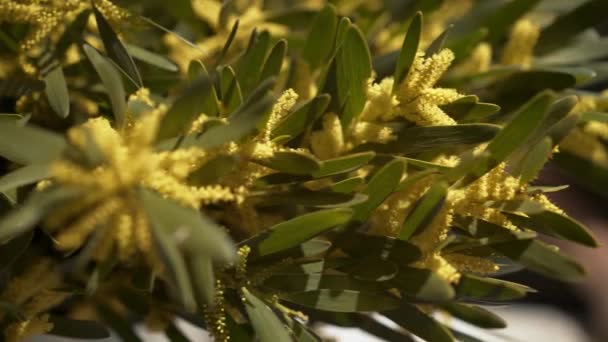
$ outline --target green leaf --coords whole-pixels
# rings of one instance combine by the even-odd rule
[[[470,96],[466,96],[458,100],[447,105],[442,106],[441,108],[452,117],[462,124],[465,123],[474,123],[486,120],[494,114],[498,113],[500,111],[500,107],[494,104],[479,102],[477,96],[472,95]]]
[[[55,133],[34,126],[26,125],[21,125],[12,117],[0,116],[0,156],[23,165],[42,163],[53,161],[60,157],[67,145],[66,141],[60,136]]]
[[[301,133],[322,115],[325,111],[330,101],[330,96],[326,94],[322,94],[305,103],[281,120],[273,131],[271,137],[288,136],[292,139],[296,137]]]
[[[430,151],[435,151],[440,148],[454,148],[482,143],[492,139],[500,130],[499,126],[488,124],[461,124],[463,125],[443,126],[415,127],[403,129],[399,134],[396,140],[383,144],[374,143],[370,144],[363,144],[353,150],[360,151],[372,149],[378,153],[390,153],[409,154]]]
[[[125,123],[126,111],[127,111],[126,94],[122,80],[115,67],[103,56],[94,48],[86,44],[83,47],[84,51],[103,83],[110,99],[115,119],[118,127],[122,127]]]
[[[492,90],[493,96],[488,98],[488,102],[499,104],[505,113],[516,109],[520,105],[531,100],[533,95],[542,96],[538,93],[546,94],[548,90],[560,91],[575,86],[578,82],[576,77],[584,76],[580,74],[581,69],[573,70],[546,69],[544,70],[530,70],[515,72],[504,78],[499,78]]]
[[[48,333],[49,334],[66,338],[81,339],[105,339],[110,337],[110,333],[108,329],[99,323],[93,321],[77,320],[65,318],[54,315],[52,315],[49,320],[53,327]]]
[[[99,33],[104,45],[105,50],[110,59],[113,60],[138,87],[142,87],[143,85],[139,72],[132,58],[129,54],[108,22],[100,11],[93,5],[93,9]]]
[[[278,77],[284,60],[287,48],[287,41],[281,38],[274,46],[271,50],[269,55],[264,64],[261,74],[260,80],[262,81],[271,77]]]
[[[292,190],[255,193],[250,196],[260,202],[261,205],[300,205],[309,207],[328,208],[336,208],[352,206],[359,204],[367,200],[368,197],[363,194],[348,194],[321,190],[317,191],[313,191],[302,188],[297,188]]]
[[[372,73],[371,58],[367,43],[361,31],[355,25],[350,25],[344,35],[344,39],[340,47],[337,52],[335,59],[337,94],[332,99],[335,103],[334,108],[340,115],[343,128],[349,127],[350,122],[360,114],[364,107],[366,99],[366,90],[367,82]]]
[[[584,186],[588,190],[605,197],[608,196],[608,170],[602,166],[595,163],[592,160],[575,155],[566,150],[562,150],[553,157],[553,161],[569,176],[576,180],[576,182]]]
[[[602,0],[591,0],[582,4],[574,10],[556,18],[551,24],[543,29],[535,50],[541,55],[559,48],[577,35],[581,33],[586,29],[599,23],[605,18],[603,14],[608,11],[608,3]]]
[[[243,99],[240,86],[234,72],[233,68],[230,66],[224,66],[219,69],[220,81],[220,86],[219,93],[224,109],[221,113],[231,113],[235,111],[242,103]]]
[[[524,297],[529,292],[533,292],[534,290],[526,286],[502,280],[475,276],[470,274],[463,274],[460,279],[456,288],[456,293],[458,297],[466,299],[473,299],[487,301],[510,301]]]
[[[418,307],[403,301],[398,309],[381,313],[385,316],[408,331],[427,341],[440,342],[453,342],[454,340],[449,331],[444,327],[429,316],[421,311]]]
[[[489,311],[482,308],[482,307],[465,304],[455,303],[448,303],[441,306],[441,308],[453,316],[459,319],[479,327],[489,329],[505,328],[507,324],[502,318]]]
[[[590,230],[586,228],[583,224],[573,219],[558,213],[550,211],[543,211],[543,212],[526,216],[519,215],[511,213],[502,212],[511,221],[519,227],[523,227],[555,237],[579,243],[591,247],[598,247],[598,243],[594,238]]]
[[[163,56],[147,50],[138,46],[129,44],[125,44],[126,49],[132,57],[155,67],[172,72],[176,72],[179,70],[176,64],[170,60]]]
[[[450,49],[454,53],[455,57],[455,63],[457,63],[468,57],[476,46],[486,38],[488,33],[488,28],[482,27],[469,33],[461,36],[454,39],[451,39],[446,42],[446,47]]]
[[[203,64],[197,61],[193,61],[190,65],[189,70],[189,74],[198,76],[194,81],[183,90],[168,111],[163,117],[159,127],[157,138],[161,140],[172,138],[181,134],[187,133],[193,121],[197,119],[200,114],[203,113],[209,116],[216,116],[218,112],[217,104],[218,100],[213,86],[213,82]]]
[[[399,160],[393,160],[387,164],[375,173],[368,183],[367,187],[363,193],[368,196],[368,200],[354,207],[354,214],[353,219],[361,222],[367,220],[372,211],[384,202],[384,201],[395,189],[399,184],[405,170],[405,164]]]
[[[198,255],[190,257],[186,260],[191,277],[194,292],[197,302],[200,304],[214,305],[215,287],[216,284],[213,269],[212,261],[210,257],[206,255]]]
[[[62,118],[66,118],[69,114],[70,110],[70,100],[67,85],[61,65],[53,67],[44,77],[45,87],[45,92],[50,105],[54,112]]]
[[[290,220],[282,222],[272,227],[266,232],[256,239],[255,244],[252,248],[254,254],[261,256],[281,251],[298,245],[334,227],[347,223],[352,218],[352,210],[347,208],[338,208],[318,211],[302,215]]]
[[[45,191],[33,192],[24,203],[0,219],[0,243],[3,243],[11,239],[32,229],[42,218],[59,204],[76,197],[78,193],[68,188],[52,188]]]
[[[275,152],[273,156],[267,159],[256,160],[257,163],[278,171],[294,175],[304,175],[314,173],[321,168],[321,162],[314,157],[304,153],[295,151],[282,151],[280,152]]]
[[[366,292],[350,290],[333,290],[323,289],[321,290],[295,293],[285,294],[280,297],[287,301],[307,307],[325,311],[336,312],[368,312],[394,309],[400,305],[398,300],[382,292]]]
[[[47,164],[31,164],[5,174],[0,179],[0,192],[6,192],[25,185],[31,184],[50,177],[50,173]]]
[[[405,241],[390,237],[348,232],[346,238],[338,241],[339,247],[352,256],[359,258],[379,258],[385,260],[389,260],[393,261],[399,265],[406,265],[418,260],[421,256],[420,250],[415,246]]]
[[[358,187],[364,184],[364,179],[361,177],[351,177],[335,183],[330,186],[330,190],[334,192],[342,193],[347,194],[354,192]]]
[[[267,30],[259,34],[255,30],[251,37],[250,44],[246,51],[239,59],[235,68],[237,78],[240,85],[241,89],[245,95],[249,94],[251,90],[255,88],[259,81],[265,59],[270,46],[270,34]]]
[[[302,56],[308,63],[311,69],[314,70],[319,66],[323,64],[329,56],[334,46],[334,40],[336,33],[338,19],[335,7],[331,4],[327,4],[316,15],[311,25],[311,30],[307,38],[302,51]]]
[[[240,20],[236,19],[226,40],[223,47],[219,57],[218,56],[217,64],[219,64],[223,61],[235,38],[240,24]]]
[[[417,268],[402,266],[396,276],[388,282],[402,292],[404,296],[412,298],[416,300],[434,302],[443,302],[453,299],[455,293],[454,289],[449,283],[436,273],[426,269]]]
[[[245,307],[251,323],[255,330],[256,334],[261,342],[290,342],[293,341],[285,326],[273,311],[262,301],[255,296],[245,288],[242,288],[241,290],[245,299]]]
[[[499,8],[491,15],[486,17],[482,25],[488,29],[488,34],[486,39],[493,44],[497,44],[500,40],[504,38],[511,27],[516,21],[522,17],[537,5],[541,0],[513,0],[506,3]]]
[[[403,240],[407,240],[412,236],[419,233],[432,223],[432,221],[443,206],[443,204],[447,195],[448,186],[446,182],[439,182],[434,184],[414,206],[412,210],[406,218],[399,233],[399,239]]]
[[[202,167],[190,174],[188,180],[190,184],[198,186],[218,183],[220,179],[234,170],[238,164],[236,158],[230,155],[218,155],[218,156],[207,161]]]
[[[448,25],[445,29],[439,36],[435,38],[427,48],[425,52],[426,56],[433,56],[433,55],[438,53],[442,50],[444,46],[451,29],[452,29],[453,25]]]
[[[315,178],[321,178],[349,172],[356,170],[365,165],[375,157],[375,153],[372,151],[367,152],[357,153],[331,159],[329,159],[322,162],[319,170],[312,172],[312,176]]]
[[[422,28],[422,13],[418,11],[410,23],[401,48],[394,75],[393,93],[396,91],[402,82],[408,75],[418,50]]]
[[[509,258],[522,264],[532,271],[537,272],[549,277],[564,281],[574,281],[581,280],[584,276],[585,272],[582,266],[567,256],[559,252],[555,247],[536,240],[523,240],[519,241],[515,241],[494,245],[493,248],[500,253]]]

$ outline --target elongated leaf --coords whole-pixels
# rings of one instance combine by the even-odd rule
[[[187,261],[188,268],[190,273],[193,286],[194,293],[198,303],[203,303],[207,305],[214,305],[215,287],[215,280],[211,258],[206,255],[197,255],[195,256],[191,256]]]
[[[337,92],[336,97],[331,97],[334,104],[334,110],[341,114],[340,116],[343,127],[348,127],[351,121],[357,117],[361,112],[365,104],[365,98],[367,81],[371,75],[372,70],[370,53],[365,38],[359,29],[355,26],[351,25],[344,34],[344,39],[335,57],[336,78]]]
[[[443,48],[447,39],[451,29],[452,29],[453,25],[448,25],[442,33],[433,40],[424,53],[428,56],[432,56],[435,54],[439,53]]]
[[[44,78],[45,86],[45,92],[50,105],[54,112],[62,118],[66,118],[69,114],[70,110],[70,102],[67,85],[62,68],[60,65],[55,67],[46,74]]]
[[[49,177],[50,175],[47,164],[31,164],[6,174],[0,178],[0,192],[4,192],[15,189],[21,186],[31,184],[39,181]]]
[[[275,152],[273,156],[269,159],[257,160],[256,162],[269,168],[289,174],[298,175],[304,175],[314,173],[320,170],[322,163],[312,156],[302,153],[293,151],[283,151],[281,152]]]
[[[255,241],[255,246],[252,246],[252,253],[261,256],[281,251],[298,245],[333,227],[344,224],[349,221],[352,216],[352,210],[347,208],[338,208],[319,211],[299,216],[293,219],[278,224],[272,227],[265,233]]]
[[[509,213],[504,213],[512,222],[519,226],[534,230],[545,234],[575,242],[592,247],[598,247],[598,243],[594,238],[591,232],[582,224],[573,219],[558,213],[550,211],[543,211],[543,212],[526,216]]]
[[[388,295],[382,292],[363,292],[351,290],[333,290],[321,289],[323,290],[285,294],[280,297],[284,300],[304,306],[320,310],[335,312],[361,312],[380,311],[393,309],[399,306],[399,301]]]
[[[272,132],[272,137],[289,136],[291,140],[296,137],[308,127],[324,113],[330,101],[330,96],[326,94],[322,94],[310,100],[288,115],[280,122]]]
[[[520,263],[531,270],[542,274],[549,277],[565,281],[576,281],[582,279],[585,273],[583,267],[569,257],[556,250],[556,248],[542,242],[534,240],[522,240],[520,241],[514,241],[506,243],[494,245],[493,248],[500,253],[511,259]]]
[[[265,62],[261,74],[260,80],[262,81],[268,78],[273,77],[278,77],[284,60],[287,47],[287,41],[283,39],[280,39],[271,50],[268,57]]]
[[[514,0],[506,3],[496,10],[492,15],[485,18],[482,25],[487,28],[489,31],[486,39],[495,45],[499,40],[503,39],[510,28],[515,22],[538,4],[541,0]]]
[[[291,342],[292,340],[285,326],[273,311],[262,301],[255,296],[245,288],[241,289],[245,299],[245,307],[250,320],[260,341],[261,342]]]
[[[337,182],[330,186],[330,190],[334,192],[342,193],[346,194],[354,192],[357,188],[364,184],[364,179],[361,177],[353,177]]]
[[[550,138],[544,138],[541,142],[534,146],[530,152],[526,156],[522,161],[522,165],[523,167],[521,171],[520,178],[522,183],[527,183],[535,179],[545,164],[551,156],[553,151],[553,146],[552,142]],[[517,176],[517,172],[513,175]]]
[[[510,301],[524,297],[529,292],[533,292],[534,290],[526,286],[497,279],[480,277],[468,274],[462,275],[456,288],[456,293],[458,297],[482,300],[497,301]]]
[[[255,88],[259,81],[265,59],[270,46],[270,35],[268,31],[264,31],[261,33],[254,32],[250,41],[250,45],[245,53],[241,57],[238,62],[235,69],[236,73],[241,89],[246,96],[250,91]]]
[[[50,131],[28,125],[24,126],[18,124],[14,117],[0,116],[0,156],[8,159],[14,162],[25,165],[32,164],[49,162],[58,158],[63,152],[67,145],[65,140],[60,136]]]
[[[395,92],[403,81],[407,76],[418,51],[422,27],[422,13],[418,11],[410,23],[401,48],[394,75],[394,79],[393,92]]]
[[[602,0],[591,0],[582,4],[574,10],[559,17],[542,30],[540,38],[536,47],[536,51],[542,54],[552,51],[561,47],[569,40],[585,30],[587,28],[591,27],[600,22],[604,19],[603,13],[608,12],[608,3]]]
[[[115,67],[103,56],[94,48],[85,44],[83,47],[84,51],[103,83],[110,99],[115,119],[119,128],[125,124],[125,118],[127,109],[126,100],[126,93],[120,76]]]
[[[311,69],[314,70],[324,62],[329,56],[332,49],[333,49],[338,19],[335,7],[328,3],[322,10],[317,13],[311,25],[311,30],[307,38],[302,54],[303,58],[307,61]]]
[[[366,164],[375,157],[375,153],[372,151],[368,152],[358,153],[323,161],[319,170],[312,172],[312,176],[315,178],[321,178],[349,172],[356,170]]]
[[[399,134],[397,140],[384,144],[376,144],[378,143],[360,145],[355,151],[361,151],[371,149],[380,153],[393,153],[406,154],[423,152],[436,150],[439,148],[452,148],[483,143],[493,138],[500,130],[499,126],[488,124],[461,124],[463,125],[446,126],[416,127],[403,129]]]
[[[238,164],[235,157],[228,155],[220,155],[206,162],[202,167],[190,174],[188,178],[189,183],[199,186],[218,183],[220,179],[234,170]]]
[[[255,198],[263,205],[300,205],[309,207],[326,208],[336,208],[353,206],[366,201],[368,197],[363,194],[350,194],[320,190],[318,191],[313,191],[305,189],[295,189],[290,191],[281,191],[253,194],[249,197]]]
[[[114,61],[138,87],[142,87],[143,85],[139,72],[132,58],[108,22],[100,11],[95,6],[93,9],[99,33],[103,42],[105,50],[110,59]]]
[[[358,280],[347,275],[337,274],[326,274],[315,273],[311,274],[274,275],[264,281],[263,286],[286,293],[294,293],[321,290],[343,290],[368,291],[381,292],[382,288],[378,283],[374,282]]]
[[[391,237],[371,235],[358,233],[349,233],[344,240],[338,241],[340,248],[350,255],[360,258],[378,258],[393,261],[400,265],[407,265],[417,260],[421,257],[421,253],[419,249],[408,242]]]
[[[368,218],[372,211],[380,205],[395,189],[399,184],[405,170],[405,164],[399,160],[393,160],[380,169],[370,180],[365,191],[363,193],[368,196],[367,201],[358,205],[353,208],[355,213],[353,219],[360,221],[364,221]]]
[[[386,312],[383,312],[383,315],[410,332],[427,341],[440,342],[452,342],[454,340],[449,331],[444,327],[429,316],[421,311],[418,307],[408,303],[402,302],[400,308]]]
[[[477,306],[455,303],[449,303],[441,306],[441,308],[445,310],[450,314],[459,319],[479,327],[488,329],[505,328],[507,323],[500,317],[489,311]]]
[[[67,188],[53,188],[46,191],[39,192],[35,192],[21,205],[0,219],[0,243],[5,242],[32,229],[43,217],[57,205],[64,202],[75,198],[79,193]]]
[[[176,64],[170,60],[163,56],[147,50],[136,45],[126,44],[125,47],[128,52],[132,57],[148,64],[159,68],[165,70],[173,72],[177,72],[178,68]]]
[[[439,275],[429,270],[409,267],[400,267],[400,271],[394,278],[389,281],[391,285],[401,291],[404,296],[418,300],[434,302],[441,302],[453,299],[455,292],[453,287]]]
[[[422,231],[430,224],[442,207],[446,197],[448,187],[446,182],[439,182],[434,184],[416,204],[410,213],[406,218],[399,233],[399,238],[403,240],[407,240],[412,236]]]
[[[220,77],[220,86],[218,92],[224,108],[224,111],[222,111],[222,115],[234,112],[242,103],[243,99],[241,91],[240,86],[236,77],[233,69],[229,66],[225,66],[220,69],[219,73]]]
[[[582,70],[569,70],[547,69],[545,70],[530,70],[515,72],[504,78],[498,80],[492,92],[493,96],[487,101],[498,104],[505,112],[516,110],[518,106],[533,100],[532,96],[548,89],[558,91],[566,89],[575,86],[578,82],[576,77],[581,77],[576,73]]]

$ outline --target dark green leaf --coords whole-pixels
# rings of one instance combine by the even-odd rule
[[[497,279],[480,277],[468,274],[463,274],[460,279],[456,289],[457,296],[470,299],[496,301],[510,301],[524,297],[529,292],[533,292],[534,290],[526,286]]]
[[[264,64],[260,79],[262,81],[268,78],[273,77],[278,77],[281,70],[287,47],[287,41],[283,39],[280,39],[271,50],[269,55]]]
[[[260,256],[278,252],[295,246],[310,239],[323,232],[336,226],[344,224],[349,221],[352,216],[352,210],[347,208],[338,208],[334,209],[323,210],[299,216],[293,219],[278,224],[270,228],[267,233],[262,233],[261,241],[259,239],[253,249],[253,253]]]
[[[110,59],[114,61],[138,87],[142,87],[143,85],[139,72],[132,58],[127,51],[108,22],[100,11],[95,7],[93,7],[99,33],[103,42],[106,52]]]
[[[68,338],[81,339],[105,339],[110,337],[110,333],[108,329],[99,323],[92,321],[79,320],[69,319],[53,315],[49,320],[53,327],[51,331],[47,334]]]
[[[399,233],[399,239],[403,240],[407,240],[412,236],[424,230],[432,221],[443,206],[447,194],[448,186],[446,182],[439,182],[434,184],[414,206],[412,210],[406,218]]]
[[[314,273],[310,274],[291,274],[273,275],[264,281],[263,286],[288,294],[293,293],[323,290],[347,290],[381,292],[383,288],[377,283],[355,279],[347,275],[337,274],[327,274]]]
[[[573,219],[558,213],[550,211],[543,211],[543,212],[526,216],[519,215],[505,212],[506,217],[518,226],[534,230],[545,234],[575,242],[592,247],[598,247],[598,243],[594,238],[591,232],[582,224]]]
[[[378,207],[395,189],[399,184],[405,170],[405,164],[399,160],[393,160],[380,169],[370,180],[365,191],[362,192],[369,197],[367,200],[353,208],[355,213],[353,219],[360,221],[365,221],[374,209]]]
[[[28,125],[23,126],[16,121],[14,117],[0,116],[0,156],[8,159],[14,162],[24,165],[49,162],[54,160],[60,157],[67,145],[66,141],[60,136],[50,131]]]
[[[285,326],[277,316],[265,303],[249,292],[246,288],[242,288],[242,292],[246,301],[245,302],[245,307],[251,323],[255,330],[256,334],[261,342],[291,342],[292,340]]]
[[[0,177],[0,192],[4,192],[15,189],[21,186],[31,184],[50,177],[50,172],[47,164],[31,164],[8,173]]]
[[[264,31],[259,34],[255,31],[254,31],[248,48],[245,53],[241,56],[235,68],[236,74],[243,94],[247,95],[253,89],[254,89],[260,80],[260,77],[266,56],[270,46],[270,35],[268,31]]]
[[[118,127],[122,127],[125,123],[125,118],[127,109],[126,100],[126,94],[122,80],[115,67],[103,56],[94,48],[86,44],[83,47],[84,51],[103,83],[110,99],[115,119]]]
[[[228,174],[236,168],[238,164],[236,158],[230,155],[220,155],[206,162],[202,167],[190,174],[188,179],[191,184],[199,186],[218,183],[220,179]]]
[[[326,94],[322,94],[312,99],[301,106],[296,110],[289,114],[282,120],[278,124],[272,132],[272,138],[287,135],[292,139],[296,137],[308,127],[324,113],[330,101],[330,96]]]
[[[511,259],[520,263],[531,270],[542,274],[549,277],[565,281],[574,281],[581,280],[584,276],[585,272],[582,266],[567,256],[559,252],[555,247],[536,240],[521,240],[500,244],[494,245],[493,248],[500,253]]]
[[[440,302],[451,300],[454,296],[455,292],[453,287],[439,275],[429,270],[409,267],[400,267],[400,271],[394,278],[390,280],[390,284],[402,292],[404,296],[413,298],[421,301]]]
[[[428,341],[439,342],[453,342],[454,340],[449,331],[444,327],[422,311],[417,307],[411,304],[404,302],[403,301],[398,309],[386,312],[382,312],[385,316],[400,326],[412,333]]]
[[[479,327],[488,329],[505,328],[507,323],[500,317],[489,311],[478,306],[456,303],[448,303],[441,306],[447,312],[457,318]]]
[[[176,64],[170,60],[163,56],[147,50],[135,45],[126,44],[126,49],[130,55],[137,59],[150,65],[158,67],[158,68],[172,72],[177,72],[178,68]]]
[[[294,151],[283,151],[281,152],[275,152],[273,156],[267,159],[256,160],[256,162],[272,169],[289,174],[300,175],[312,174],[320,170],[322,164],[317,159],[310,155]]]
[[[13,97],[17,98],[27,94],[33,92],[41,91],[45,89],[45,83],[39,80],[26,78],[13,78],[9,79],[0,79],[0,97]]]
[[[220,69],[219,73],[220,77],[220,96],[224,109],[221,113],[231,113],[238,108],[241,104],[243,100],[241,92],[240,86],[236,77],[233,69],[229,66],[225,66]]]
[[[403,81],[407,76],[411,68],[411,66],[418,52],[418,48],[422,29],[422,13],[418,11],[412,20],[409,26],[403,42],[397,63],[394,75],[394,79],[393,92],[395,92]]]
[[[289,191],[282,191],[254,194],[250,196],[260,201],[260,204],[271,205],[288,205],[293,204],[311,207],[326,208],[336,208],[352,206],[366,201],[368,197],[362,194],[349,194],[327,191],[313,191],[305,189],[296,189]]]
[[[302,56],[308,63],[312,71],[322,64],[328,57],[334,45],[334,41],[338,20],[337,14],[334,6],[328,3],[322,10],[317,13],[311,25],[311,29],[303,49]]]
[[[442,50],[445,43],[452,27],[452,25],[450,25],[446,27],[446,28],[439,36],[435,38],[427,48],[425,52],[426,56],[433,56],[433,55],[438,53]]]
[[[315,178],[321,178],[349,172],[356,170],[363,166],[373,159],[375,155],[374,151],[357,153],[323,161],[319,170],[314,171],[311,175]]]
[[[70,110],[70,102],[67,85],[61,65],[58,65],[51,70],[44,76],[45,88],[45,92],[50,105],[54,112],[62,118],[66,118],[69,114]]]
[[[354,233],[349,232],[345,240],[339,241],[339,247],[343,249],[347,254],[360,258],[379,258],[387,260],[391,260],[400,265],[406,265],[418,260],[421,256],[420,250],[416,247],[408,242],[391,237]]]

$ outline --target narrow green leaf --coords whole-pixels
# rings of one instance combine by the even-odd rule
[[[444,327],[414,305],[404,302],[403,301],[398,309],[381,313],[385,316],[408,331],[427,341],[440,342],[453,342],[454,340],[449,331]]]
[[[348,194],[353,192],[359,187],[364,184],[364,179],[361,177],[351,177],[335,183],[330,186],[331,191],[335,192]]]
[[[412,64],[418,51],[422,27],[422,13],[418,11],[410,23],[401,48],[394,75],[394,79],[393,92],[395,92],[409,73]]]
[[[263,236],[253,249],[255,254],[261,256],[281,251],[295,246],[314,237],[323,232],[336,226],[344,224],[348,222],[352,216],[352,210],[347,208],[338,208],[318,211],[302,215],[290,220],[282,222],[270,228]]]
[[[314,173],[320,170],[322,164],[315,157],[296,151],[284,151],[280,152],[275,152],[271,158],[267,159],[256,160],[257,163],[278,171],[294,175],[304,175]]]
[[[66,118],[69,114],[70,110],[70,100],[67,85],[61,65],[58,65],[52,69],[44,76],[45,88],[45,92],[50,105],[54,112],[62,118]]]
[[[521,183],[527,183],[535,179],[544,166],[547,162],[551,156],[553,152],[553,144],[551,138],[545,138],[539,143],[534,146],[522,161],[522,165],[523,167],[521,171],[520,177]],[[513,176],[517,176],[516,172]]]
[[[125,118],[127,109],[126,98],[126,94],[122,80],[115,67],[103,56],[94,48],[86,44],[83,47],[85,53],[102,81],[109,96],[117,126],[122,127],[125,123]]]
[[[236,19],[233,25],[229,35],[225,42],[219,57],[218,58],[217,62],[218,64],[222,62],[223,61],[235,38],[240,24],[240,20]]]
[[[219,93],[223,107],[222,115],[234,112],[242,103],[243,99],[240,87],[234,71],[231,66],[225,66],[220,68],[219,72],[220,78],[220,86]]]
[[[31,164],[8,173],[0,177],[0,192],[4,192],[12,190],[24,185],[26,185],[34,183],[44,179],[50,177],[50,173],[47,164]]]
[[[264,64],[261,74],[260,81],[262,81],[271,77],[278,77],[284,60],[287,48],[287,41],[281,38],[274,46],[271,50]]]
[[[212,261],[210,257],[206,255],[191,256],[186,262],[191,276],[194,293],[198,303],[209,305],[214,305],[215,287],[216,284],[213,269]]]
[[[380,169],[370,180],[365,191],[362,193],[368,196],[367,201],[353,207],[354,213],[353,219],[359,221],[365,221],[374,209],[378,207],[395,189],[399,184],[405,170],[405,164],[399,160],[393,160]]]
[[[479,327],[489,329],[505,328],[507,323],[500,317],[489,311],[482,308],[482,307],[465,304],[455,303],[448,303],[441,306],[443,310],[447,311],[450,315]]]
[[[301,133],[322,115],[325,111],[330,101],[330,96],[326,94],[322,94],[307,102],[281,120],[272,132],[272,137],[277,137],[286,135],[290,137],[290,140],[296,137]]]
[[[400,271],[394,278],[390,280],[390,284],[402,292],[404,296],[423,301],[440,302],[447,301],[453,299],[455,292],[453,287],[439,275],[429,270],[409,267],[400,267]]]
[[[93,9],[99,33],[103,42],[105,50],[110,59],[114,61],[138,87],[142,87],[143,85],[139,72],[132,58],[108,22],[100,11],[93,5]]]
[[[34,126],[26,125],[24,126],[19,124],[14,117],[0,116],[0,156],[23,165],[42,163],[53,161],[60,157],[67,145],[65,139],[55,133]]]
[[[444,31],[437,37],[433,40],[426,50],[425,53],[429,57],[440,52],[443,48],[452,27],[452,25],[448,25]]]
[[[235,69],[237,78],[239,82],[241,89],[245,95],[249,94],[251,90],[255,88],[260,80],[260,77],[265,59],[270,46],[270,34],[268,31],[264,31],[258,35],[257,32],[252,33],[251,44],[246,51],[240,58],[237,63]]]
[[[285,326],[273,311],[261,300],[255,296],[245,288],[241,289],[245,299],[245,308],[260,342],[292,342],[292,339]]]
[[[236,158],[230,155],[220,155],[207,161],[202,167],[190,174],[188,180],[190,184],[199,186],[219,183],[220,179],[228,174],[236,168],[238,164]]]
[[[456,288],[456,293],[458,297],[481,300],[496,301],[509,301],[522,298],[529,292],[533,292],[534,290],[526,286],[502,280],[475,276],[470,274],[463,274],[460,279]]]
[[[152,52],[138,46],[129,44],[125,44],[126,49],[132,57],[148,64],[159,68],[165,70],[172,72],[177,72],[178,68],[176,64],[162,55]]]
[[[347,232],[348,236],[344,239],[338,242],[340,248],[350,255],[359,258],[376,258],[393,261],[399,265],[406,265],[418,260],[421,256],[420,250],[415,246],[405,241],[390,237]]]
[[[303,49],[302,56],[308,63],[311,69],[314,70],[325,62],[333,48],[334,44],[334,40],[336,33],[338,19],[335,7],[328,3],[322,10],[317,13],[311,25],[311,30],[307,38]]]
[[[407,240],[412,236],[424,230],[432,221],[443,206],[443,204],[447,195],[448,185],[444,182],[439,182],[434,184],[416,204],[410,213],[406,218],[399,233],[399,239],[403,240]]]
[[[569,257],[559,252],[557,248],[539,241],[533,240],[523,240],[519,241],[514,241],[506,243],[494,245],[493,248],[500,253],[511,259],[520,263],[535,272],[537,272],[549,277],[565,281],[574,281],[581,280],[584,276],[585,272],[583,267]]]
[[[519,226],[534,230],[548,235],[582,244],[591,247],[598,247],[598,243],[594,238],[590,230],[581,223],[567,216],[551,211],[542,211],[544,212],[524,216],[511,213],[503,212],[512,222]]]
[[[378,283],[374,282],[358,280],[348,275],[338,274],[325,274],[315,273],[311,274],[282,274],[270,276],[262,285],[271,289],[280,291],[282,293],[293,293],[323,290],[347,290],[381,292],[383,289]]]
[[[382,292],[365,292],[350,290],[331,290],[323,289],[321,290],[295,293],[285,294],[280,297],[284,300],[304,306],[320,310],[334,312],[368,312],[388,310],[393,309],[399,306],[398,300]]]
[[[367,152],[357,153],[323,161],[319,170],[314,171],[311,175],[315,178],[321,178],[349,172],[356,170],[365,165],[375,157],[375,153],[371,151]]]
[[[271,192],[265,192],[253,194],[249,197],[255,198],[262,205],[300,205],[308,207],[327,208],[337,208],[353,206],[365,202],[368,198],[366,195],[357,193],[355,194],[348,194],[321,190],[317,191],[313,191],[301,188],[291,190]]]

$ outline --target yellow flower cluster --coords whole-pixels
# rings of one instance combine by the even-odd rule
[[[83,197],[55,211],[46,221],[46,228],[55,235],[57,246],[62,250],[72,250],[79,247],[99,227],[105,229],[96,250],[96,258],[103,259],[116,247],[121,260],[128,262],[139,253],[154,265],[151,239],[145,214],[137,199],[137,189],[142,186],[149,188],[188,207],[198,208],[202,205],[242,201],[243,189],[212,185],[197,187],[186,184],[187,177],[207,160],[210,154],[197,148],[181,149],[161,152],[154,150],[153,145],[159,123],[165,111],[165,107],[161,105],[134,121],[130,119],[123,132],[116,131],[105,118],[95,118],[68,131],[69,142],[77,149],[85,153],[93,142],[104,160],[92,169],[86,165],[67,159],[56,161],[51,168],[53,182],[83,191]]]
[[[54,327],[49,321],[49,316],[46,312],[64,301],[69,297],[69,293],[58,290],[63,284],[61,280],[60,272],[56,270],[53,262],[48,259],[39,259],[27,267],[24,273],[12,279],[0,296],[2,300],[13,304],[20,307],[24,317],[23,321],[13,323],[6,328],[4,332],[7,341],[12,342],[22,341],[30,337],[48,332]],[[4,316],[5,312],[0,312],[0,319]]]

